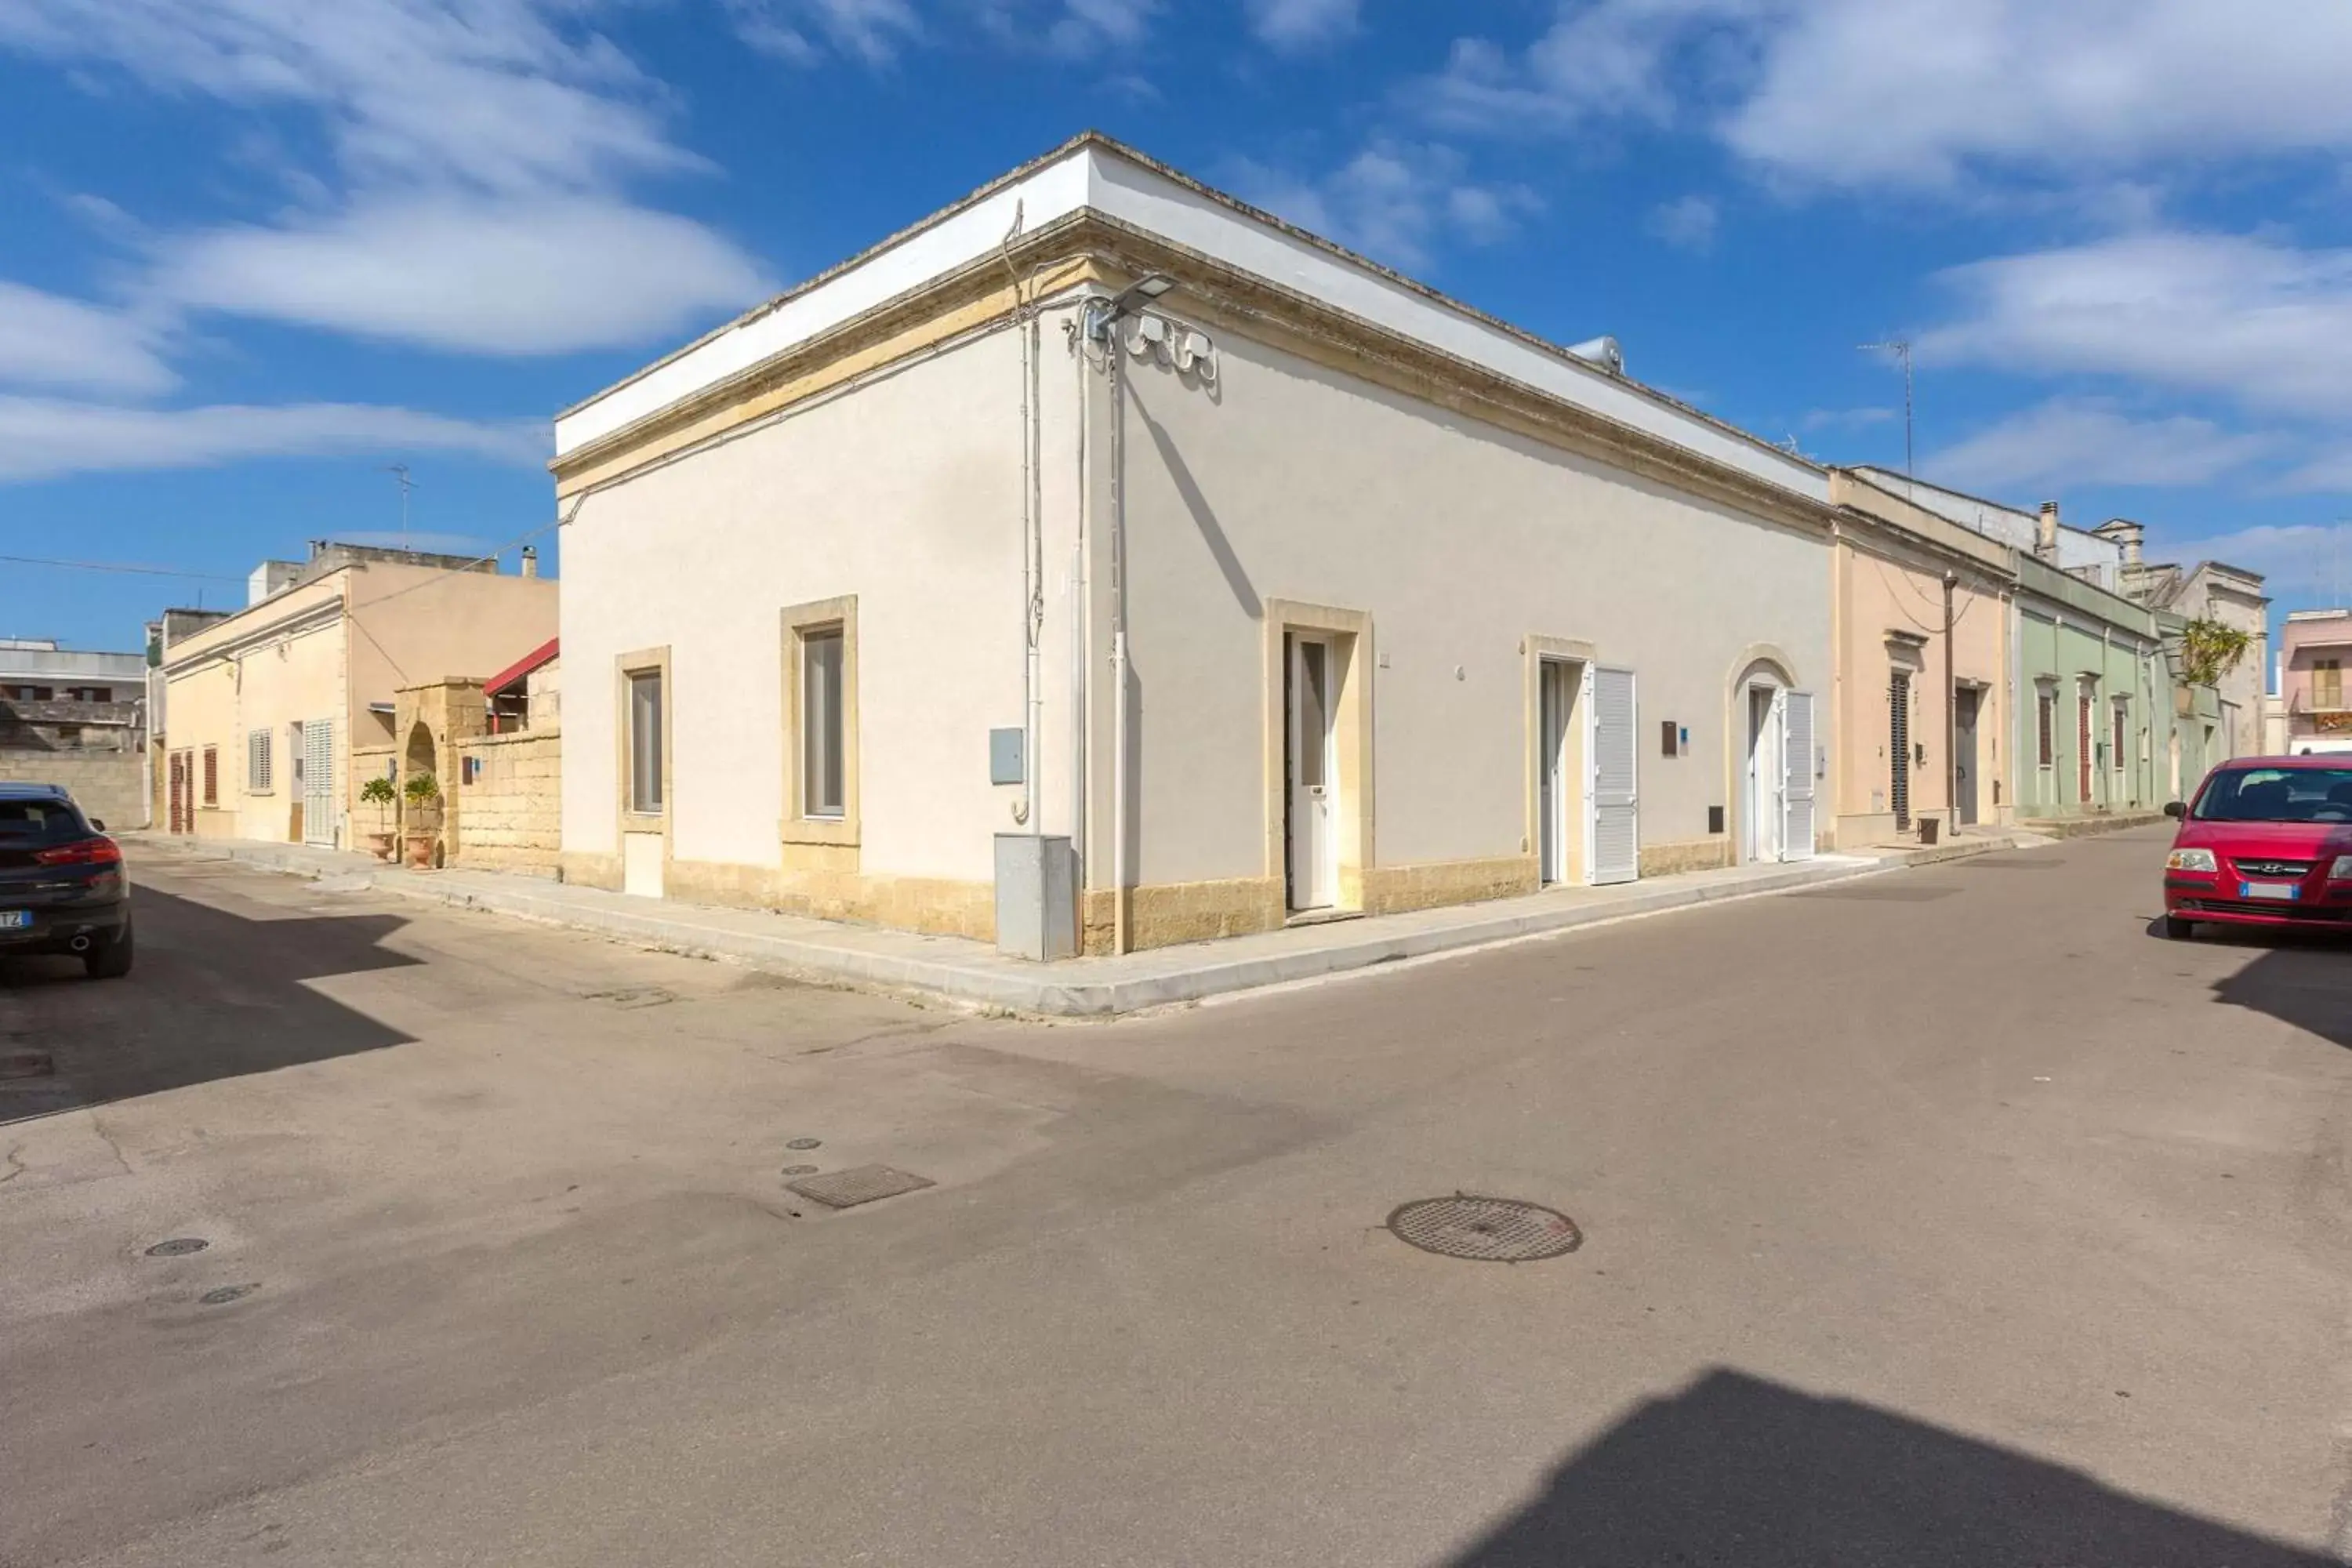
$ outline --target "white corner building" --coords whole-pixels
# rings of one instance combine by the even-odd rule
[[[1116,145],[1087,134],[562,414],[554,468],[564,529],[562,863],[568,879],[643,894],[996,939],[1021,952],[1120,951],[1369,914],[1812,853],[1829,823],[1832,502],[1825,471],[1628,379],[1609,344],[1556,348]]]

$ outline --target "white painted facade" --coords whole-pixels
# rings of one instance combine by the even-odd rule
[[[1536,659],[1633,670],[1638,705],[1630,740],[1643,874],[1813,848],[1786,771],[1806,731],[1779,716],[1811,693],[1812,811],[1834,821],[1823,764],[1834,745],[1826,472],[1102,142],[1087,138],[561,416],[556,471],[565,496],[564,874],[603,885],[986,934],[998,833],[1068,834],[1079,850],[1089,942],[1114,927],[1134,946],[1275,924],[1293,901],[1284,878],[1283,625],[1328,636],[1349,668],[1346,759],[1331,754],[1351,834],[1337,882],[1339,907],[1402,908],[1526,889],[1537,876]],[[796,816],[789,613],[819,604],[854,626],[855,808],[822,833]],[[1213,342],[1213,373],[1079,340],[1083,311],[1118,290],[1129,239],[1197,279],[1149,310]],[[999,286],[1014,215],[1046,262],[1097,270],[1045,300],[1025,375],[1022,333],[1003,311],[929,300]],[[926,320],[937,333],[811,395],[775,402],[760,373],[790,352],[799,376],[837,332],[862,354],[884,310],[899,345]],[[656,815],[628,806],[625,678],[663,670],[665,798]],[[1034,724],[1034,788],[989,782],[989,731]],[[1040,578],[1034,674],[1025,634],[1027,494],[1034,483]],[[1773,711],[1755,788],[1746,780],[1751,700]],[[1115,678],[1122,575],[1129,677],[1123,704]],[[1569,741],[1581,772],[1594,741],[1580,727]]]

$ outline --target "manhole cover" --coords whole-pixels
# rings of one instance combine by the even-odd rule
[[[44,1051],[16,1051],[0,1055],[0,1079],[24,1079],[48,1075],[55,1070],[51,1053]]]
[[[180,1237],[161,1241],[145,1249],[147,1256],[163,1258],[184,1256],[202,1251],[209,1246],[208,1240],[193,1237]]]
[[[803,1137],[789,1141],[786,1145],[789,1150],[797,1151],[814,1150],[821,1146],[822,1141],[818,1139]]]
[[[226,1304],[241,1299],[257,1290],[259,1287],[257,1282],[220,1287],[204,1293],[199,1299],[201,1304],[211,1306]]]
[[[1419,1200],[1402,1205],[1391,1214],[1386,1226],[1397,1237],[1420,1249],[1454,1258],[1511,1262],[1538,1260],[1568,1254],[1581,1246],[1582,1235],[1570,1217],[1548,1207],[1517,1200],[1460,1194],[1451,1197]]]
[[[812,1176],[785,1184],[789,1190],[833,1208],[845,1208],[929,1187],[935,1184],[930,1180],[879,1164],[856,1167],[824,1175]]]
[[[782,1168],[782,1173],[786,1176],[802,1176],[816,1173],[821,1168],[816,1164],[793,1164]]]

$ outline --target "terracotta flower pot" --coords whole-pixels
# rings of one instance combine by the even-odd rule
[[[433,852],[437,837],[431,833],[412,833],[406,836],[407,865],[414,868],[429,868],[433,866]]]
[[[367,836],[371,851],[378,859],[387,861],[394,859],[396,837],[392,831],[371,832]]]

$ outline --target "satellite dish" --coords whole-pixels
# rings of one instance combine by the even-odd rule
[[[1212,354],[1213,347],[1206,336],[1197,331],[1186,331],[1178,341],[1175,352],[1177,363],[1181,369],[1190,371]]]

